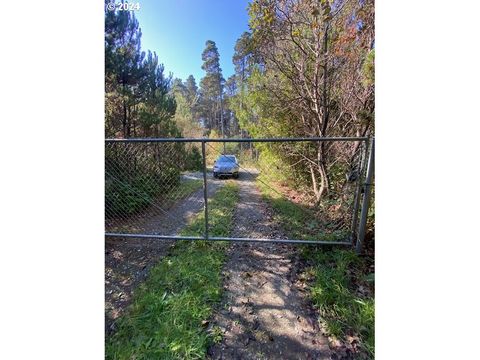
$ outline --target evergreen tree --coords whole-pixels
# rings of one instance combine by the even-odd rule
[[[141,51],[141,30],[138,22],[133,13],[128,11],[107,11],[105,17],[105,131],[107,137],[121,137],[125,138],[151,135],[156,134],[163,136],[177,136],[178,132],[172,119],[175,112],[175,100],[170,94],[171,79],[164,76],[163,64],[159,64],[157,54],[149,52],[145,58],[145,52]]]
[[[244,32],[239,39],[237,39],[234,49],[234,54],[232,60],[235,69],[236,79],[239,86],[242,90],[246,80],[249,77],[252,64],[253,64],[252,53],[252,45],[251,34],[248,32]]]
[[[205,48],[202,54],[203,63],[202,68],[206,73],[205,77],[202,78],[200,82],[200,87],[201,101],[199,107],[200,113],[205,122],[205,126],[210,130],[215,129],[224,134],[223,107],[223,86],[224,80],[220,66],[219,59],[219,53],[214,41],[208,40]]]
[[[107,90],[117,93],[117,97],[116,102],[121,103],[121,109],[116,109],[120,114],[109,113],[114,117],[120,115],[121,121],[121,129],[122,136],[126,138],[131,136],[132,130],[132,119],[131,112],[138,99],[136,96],[136,89],[143,75],[142,63],[145,55],[140,48],[141,31],[138,22],[133,13],[126,11],[111,11],[106,13],[105,26],[105,55],[106,81],[112,83],[106,84]],[[117,119],[108,119],[113,123]]]
[[[186,96],[188,101],[192,107],[195,106],[198,100],[199,95],[198,94],[198,88],[196,84],[195,77],[194,79],[193,75],[189,75],[184,84],[186,91]]]

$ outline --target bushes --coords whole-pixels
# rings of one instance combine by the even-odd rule
[[[197,171],[202,169],[203,162],[200,152],[196,146],[187,147],[182,143],[147,144],[127,143],[107,144],[105,155],[105,205],[108,217],[128,216],[138,213],[150,205],[157,199],[166,197],[179,186],[181,171]]]
[[[105,206],[111,214],[118,215],[131,215],[137,213],[151,204],[152,204],[156,197],[169,192],[179,184],[179,173],[173,169],[166,169],[165,176],[158,174],[141,174],[121,180],[117,179],[107,179],[105,191]]]
[[[187,153],[186,157],[185,166],[185,170],[196,171],[200,171],[203,167],[202,155],[201,154],[197,147],[192,147]]]
[[[177,167],[162,161],[162,154],[154,148],[143,148],[134,144],[120,144],[117,146],[112,145],[106,149],[105,177],[105,204],[106,212],[108,217],[128,216],[139,212],[147,207],[155,201],[155,199],[177,187],[180,181],[180,171]]]

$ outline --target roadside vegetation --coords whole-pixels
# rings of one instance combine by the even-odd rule
[[[334,248],[332,249],[303,246],[301,253],[306,265],[299,279],[306,283],[309,296],[313,304],[320,314],[319,320],[323,330],[328,335],[333,347],[338,345],[340,339],[344,347],[364,358],[374,358],[374,285],[373,258],[368,256],[360,257],[351,249]],[[293,202],[277,193],[258,180],[257,184],[261,190],[263,197],[273,207],[275,220],[281,224],[283,228],[291,238],[302,239],[315,239],[324,240],[335,239],[335,235],[328,234],[318,238],[319,228],[312,226],[313,231],[309,231],[305,224],[314,223],[318,220],[303,206]]]
[[[118,169],[114,176],[107,172],[106,178],[105,191],[105,206],[108,210],[107,217],[113,217],[118,216],[133,215],[141,212],[156,201],[162,201],[166,206],[168,202],[179,200],[186,197],[203,186],[203,181],[196,179],[181,181],[179,172],[175,172],[170,178],[154,173],[150,169],[150,173],[144,172],[140,170],[136,170],[134,175],[131,176],[126,172],[119,173]]]
[[[309,264],[303,275],[308,284],[307,288],[314,306],[319,310],[324,331],[328,334],[335,345],[336,339],[341,339],[351,351],[358,352],[369,358],[374,358],[374,273],[369,272],[369,260],[358,256],[354,251],[337,248],[325,251],[321,249],[305,248],[302,254]]]
[[[227,244],[223,242],[187,241],[180,241],[173,246],[168,256],[152,269],[147,280],[136,290],[133,301],[126,314],[118,323],[118,329],[106,342],[106,359],[198,359],[204,357],[209,344],[216,336],[207,332],[206,328],[214,306],[222,297],[222,278],[221,273],[224,261]],[[229,181],[219,190],[209,202],[209,218],[212,236],[228,236],[232,225],[233,208],[238,199],[238,185]],[[182,231],[183,235],[196,235],[203,230],[204,216],[202,212]]]
[[[290,238],[301,240],[343,241],[348,240],[349,232],[344,229],[335,229],[327,219],[321,219],[318,215],[319,209],[313,209],[303,204],[293,202],[283,195],[277,183],[268,177],[261,175],[257,181],[257,185],[261,190],[263,198],[268,201],[275,211],[274,217],[277,222],[282,224],[282,228],[289,233]]]

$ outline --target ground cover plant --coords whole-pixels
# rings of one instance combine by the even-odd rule
[[[222,298],[222,279],[221,272],[225,257],[225,250],[227,246],[226,242],[180,241],[173,246],[168,256],[152,269],[146,282],[139,287],[135,293],[133,302],[126,314],[119,322],[118,329],[106,342],[106,359],[196,359],[203,358],[210,342],[214,340],[214,334],[210,335],[206,330],[209,318],[216,303]],[[227,182],[214,196],[209,202],[209,216],[212,236],[228,236],[232,224],[233,208],[238,198],[238,186],[232,182]],[[203,211],[181,232],[185,235],[195,235],[204,225]]]

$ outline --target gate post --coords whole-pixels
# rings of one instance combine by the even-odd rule
[[[355,192],[352,221],[351,228],[351,240],[352,246],[354,246],[357,233],[357,229],[359,210],[361,196],[362,184],[361,182],[364,174],[366,174],[365,168],[366,168],[368,148],[368,139],[362,143],[362,149],[360,149],[360,157],[358,175],[357,184]]]
[[[367,219],[368,212],[369,208],[371,188],[373,176],[374,164],[375,138],[372,138],[368,160],[366,177],[364,187],[364,195],[363,199],[361,212],[360,225],[357,237],[356,248],[357,255],[361,253],[362,248],[365,236]]]
[[[201,144],[202,148],[203,170],[203,179],[204,185],[203,183],[204,193],[204,208],[205,228],[205,232],[204,236],[206,240],[208,240],[209,234],[208,212],[208,204],[207,175],[206,156],[205,145],[206,141],[202,140]]]

